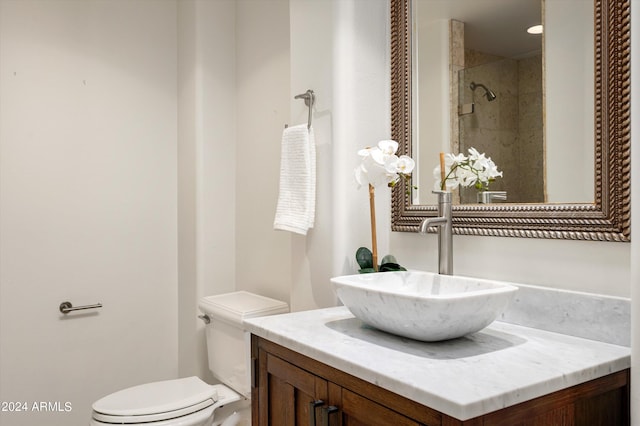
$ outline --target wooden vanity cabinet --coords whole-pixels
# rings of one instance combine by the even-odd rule
[[[259,337],[252,336],[252,356],[254,363],[252,394],[252,424],[257,425],[286,426],[321,426],[326,425],[361,426],[399,426],[440,425],[440,414],[421,405],[385,390]],[[423,412],[412,418],[400,413],[405,412]],[[337,407],[336,411],[331,411],[330,407]]]
[[[629,412],[629,369],[466,421],[460,421],[416,402],[408,399],[252,334],[251,345],[253,365],[252,402],[252,424],[260,426],[427,426],[626,426],[630,425]]]

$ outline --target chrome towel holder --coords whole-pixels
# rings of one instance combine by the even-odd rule
[[[315,95],[313,90],[309,89],[304,93],[296,95],[293,99],[304,99],[305,105],[309,107],[308,116],[308,129],[310,129],[312,124],[312,110],[315,103]],[[289,126],[285,124],[285,129]]]

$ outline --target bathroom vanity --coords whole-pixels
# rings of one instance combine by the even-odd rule
[[[263,425],[441,425],[445,426],[462,425],[629,425],[629,382],[630,348],[502,322],[495,322],[486,329],[466,337],[443,342],[427,343],[399,337],[373,329],[354,317],[344,306],[247,320],[244,325],[252,333],[251,344],[254,371],[252,389],[254,424]]]

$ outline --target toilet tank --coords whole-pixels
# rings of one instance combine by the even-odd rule
[[[206,325],[206,336],[209,368],[215,377],[220,381],[250,399],[251,388],[250,379],[250,334],[245,331],[243,324],[243,319],[289,312],[288,303],[244,291],[228,293],[205,297],[199,301],[199,310],[210,318],[210,323]]]

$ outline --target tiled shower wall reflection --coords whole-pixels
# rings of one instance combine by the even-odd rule
[[[458,139],[453,131],[453,147],[460,146],[456,151],[465,153],[470,146],[491,157],[503,172],[504,178],[500,178],[490,185],[490,190],[507,191],[509,203],[536,203],[545,201],[544,164],[543,92],[542,73],[542,53],[520,59],[508,59],[464,49],[464,69],[452,70],[456,76],[452,90],[452,113],[457,119]],[[460,195],[462,203],[475,203],[477,190],[473,189],[463,189]],[[472,82],[484,85],[494,92],[498,98],[491,102],[484,95],[485,91],[481,87],[473,91],[469,87]],[[458,115],[458,105],[474,103],[474,113]],[[461,35],[459,31],[452,31],[452,39],[459,39]]]

